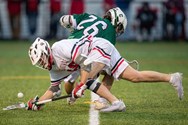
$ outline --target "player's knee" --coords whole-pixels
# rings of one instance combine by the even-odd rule
[[[101,84],[95,80],[91,79],[92,80],[89,80],[86,82],[87,88],[88,89],[94,92],[95,94],[97,92]]]

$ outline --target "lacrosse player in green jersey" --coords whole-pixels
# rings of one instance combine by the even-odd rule
[[[65,15],[60,18],[60,24],[64,27],[68,29],[71,33],[69,37],[70,39],[73,38],[81,38],[81,37],[90,35],[94,37],[101,37],[108,40],[109,41],[114,45],[116,44],[116,33],[118,37],[120,35],[125,32],[125,29],[127,24],[127,20],[125,15],[118,7],[116,8],[111,9],[105,14],[104,18],[102,18],[93,14],[87,14],[89,13],[70,15]]]
[[[120,35],[125,32],[126,27],[127,23],[127,19],[125,15],[121,10],[120,8],[116,7],[117,8],[113,8],[106,12],[106,13],[103,18],[100,17],[93,14],[83,13],[84,14],[64,15],[60,18],[60,24],[64,27],[69,30],[71,34],[70,33],[69,39],[77,38],[81,38],[89,35],[95,37],[101,37],[108,40],[111,44],[115,45],[116,43],[116,37]],[[79,71],[76,71],[70,75],[66,80],[65,78],[65,89],[68,94],[72,91],[75,80],[77,79],[79,75]],[[110,90],[114,80],[114,78],[109,75],[103,72],[104,76],[102,82],[103,86],[104,85]],[[92,70],[90,74],[90,78],[94,78],[96,77],[98,72],[101,68],[99,63],[98,63],[92,65]],[[69,97],[68,102],[70,104],[74,103],[75,99]],[[100,100],[96,100],[102,103],[107,103],[105,99],[101,98],[98,99]]]

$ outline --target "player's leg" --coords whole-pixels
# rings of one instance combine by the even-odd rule
[[[86,86],[87,84],[87,89],[88,89],[97,94],[101,97],[102,97],[108,100],[111,104],[111,105],[106,106],[102,106],[102,108],[100,108],[100,111],[104,112],[119,111],[125,111],[126,106],[125,105],[123,102],[123,101],[117,99],[106,87],[95,80],[89,80],[88,82],[87,80]]]
[[[109,90],[111,90],[112,84],[113,86],[114,78],[113,77],[104,72],[104,76],[102,80],[102,84]]]
[[[70,81],[66,82],[65,81],[64,86],[65,90],[67,94],[71,94],[73,89],[74,89],[74,83],[76,82],[68,82]],[[69,105],[73,105],[75,103],[76,99],[71,97],[69,97],[67,98],[67,102]]]
[[[101,83],[110,91],[111,88],[113,83],[114,79],[113,77],[104,72],[105,73],[102,73],[104,76]],[[109,103],[105,98],[101,97],[100,97],[96,100],[94,101],[101,104],[104,105],[99,108],[98,106],[97,109],[99,109],[105,107],[109,105]]]
[[[71,83],[73,82],[65,82],[64,85],[65,90],[67,94],[71,94],[71,93],[74,88],[74,83],[76,82]]]
[[[124,70],[120,76],[120,78],[128,80],[135,83],[140,82],[169,82],[171,77],[171,75],[170,74],[166,74],[153,71],[138,71],[131,67],[132,66],[127,66],[125,70]]]
[[[138,71],[133,68],[122,58],[116,48],[115,50],[111,56],[111,66],[113,67],[110,67],[111,73],[114,77],[115,79],[120,78],[131,81],[135,83],[144,82],[166,82],[171,83],[172,87],[173,85],[175,89],[176,89],[178,93],[178,96],[181,100],[183,97],[183,92],[182,79],[182,75],[181,73],[167,74],[154,71]]]
[[[98,62],[94,62],[93,61],[91,70],[89,74],[89,78],[94,79],[97,77],[97,76],[102,70],[105,66],[105,64]]]
[[[175,89],[176,89],[178,93],[178,96],[181,100],[183,97],[183,93],[182,78],[182,74],[180,73],[167,74],[154,71],[138,71],[131,67],[132,66],[127,66],[123,72],[121,73],[120,78],[125,79],[131,81],[135,83],[144,82],[162,82],[171,83],[172,87],[173,85]]]

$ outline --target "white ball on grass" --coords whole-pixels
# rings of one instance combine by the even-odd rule
[[[19,92],[17,95],[18,98],[21,98],[25,95],[21,92]]]

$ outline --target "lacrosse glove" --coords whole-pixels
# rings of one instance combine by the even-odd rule
[[[84,94],[84,92],[87,87],[88,86],[82,83],[81,83],[73,89],[72,93],[72,97],[75,98],[79,98],[83,96]]]
[[[41,109],[41,107],[45,104],[39,105],[35,104],[38,102],[39,97],[37,95],[34,99],[31,99],[27,102],[26,106],[26,110],[30,110],[37,111]]]

